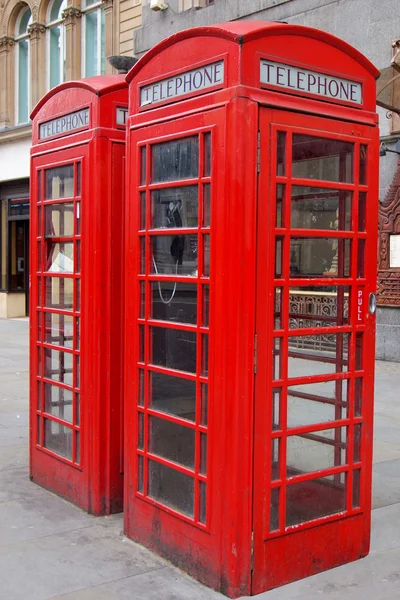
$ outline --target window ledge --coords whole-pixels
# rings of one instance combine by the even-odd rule
[[[10,127],[0,128],[0,142],[11,141],[24,138],[30,137],[32,132],[32,123]]]

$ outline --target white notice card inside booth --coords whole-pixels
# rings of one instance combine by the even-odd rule
[[[400,268],[400,234],[391,234],[390,237],[390,268]]]

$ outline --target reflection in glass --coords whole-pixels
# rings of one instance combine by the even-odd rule
[[[333,230],[351,230],[351,216],[352,194],[351,192],[320,188],[316,188],[300,186],[292,186],[291,219],[291,228],[304,229]]]
[[[149,452],[187,467],[194,468],[195,434],[195,430],[191,428],[160,418],[153,416],[149,416]]]
[[[334,421],[347,418],[347,395],[343,391],[344,382],[340,381],[328,381],[324,382],[311,383],[293,386],[288,388],[287,413],[287,422],[289,428]]]
[[[172,235],[153,236],[151,239],[151,245],[153,253],[152,259],[151,272],[157,274],[179,275],[197,277],[198,260],[197,243],[197,234],[193,235]]]
[[[46,265],[46,271],[54,273],[68,273],[72,274],[74,271],[74,243],[52,243],[49,248]]]
[[[74,281],[72,278],[56,277],[45,277],[45,303],[46,307],[64,309],[72,309],[73,305],[73,289]]]
[[[151,147],[152,157],[152,172],[151,183],[171,181],[198,177],[199,149],[198,136],[191,137],[155,144]]]
[[[48,200],[65,198],[74,196],[74,165],[66,165],[51,169],[45,170],[46,184],[45,199]]]
[[[351,239],[325,238],[317,238],[292,238],[290,244],[290,276],[315,277],[349,277],[351,262]]]
[[[44,419],[44,447],[55,453],[72,461],[72,431],[69,427],[48,419]]]
[[[151,360],[152,364],[178,370],[194,373],[196,372],[196,333],[191,331],[186,331],[156,327],[151,327]]]
[[[299,435],[288,436],[287,441],[286,469],[287,477],[293,477],[302,473],[316,472],[325,469],[336,467],[345,464],[346,458],[339,450],[347,448],[347,427],[338,428],[320,431],[316,433],[306,433]]]
[[[193,381],[160,373],[150,373],[150,389],[149,406],[154,410],[169,414],[195,422],[196,414],[196,383]]]
[[[157,462],[149,460],[149,496],[161,503],[190,517],[194,517],[194,479],[191,477],[176,470]]]
[[[44,377],[72,386],[73,362],[73,355],[66,352],[62,352],[52,349],[46,348],[44,349],[45,357]]]
[[[73,317],[61,314],[51,313],[45,312],[45,340],[47,343],[72,349],[73,345]]]
[[[56,417],[66,421],[72,423],[73,416],[72,414],[73,404],[72,400],[73,396],[72,391],[59,387],[45,383],[44,385],[45,397],[45,412]]]
[[[349,334],[313,334],[315,335],[295,336],[291,336],[288,341],[289,345],[288,376],[290,378],[324,374],[332,374],[338,372],[344,372],[348,371]]]
[[[74,218],[73,203],[58,203],[45,206],[45,237],[72,237],[74,234]]]
[[[294,287],[289,287],[289,321],[291,329],[314,327],[323,327],[349,325],[350,286],[318,286]]]
[[[353,181],[353,162],[354,144],[334,139],[322,138],[299,134],[293,134],[292,149],[292,176],[298,178],[332,181],[337,182],[349,183]]]
[[[287,486],[286,499],[286,526],[288,527],[329,515],[344,511],[346,508],[346,485],[336,481],[332,481],[332,477],[324,477]]]
[[[185,186],[166,188],[151,192],[152,222],[152,228],[156,229],[169,228],[186,228],[197,227],[198,223],[198,188],[196,184],[193,186]]]
[[[151,283],[152,295],[151,314],[151,318],[159,320],[196,324],[197,322],[197,285],[193,284],[176,282],[157,281]]]

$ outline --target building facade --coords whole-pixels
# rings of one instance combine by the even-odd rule
[[[166,0],[167,8],[157,11],[151,9],[150,0],[143,0],[142,13],[142,26],[134,32],[135,45],[134,50],[136,56],[140,56],[165,37],[187,28],[241,19],[280,21],[313,27],[334,34],[354,46],[381,70],[388,67],[393,56],[400,46],[400,5],[398,0],[215,0]],[[381,305],[377,311],[377,358],[400,361],[400,308],[390,305]],[[392,192],[399,156],[393,152],[389,152],[380,159],[380,180],[379,201],[382,205]],[[400,137],[400,115],[378,107],[380,122],[381,139],[391,151]],[[400,78],[392,91],[394,105],[400,107]]]
[[[31,125],[29,117],[32,108],[47,91],[61,82],[96,75],[114,72],[105,58],[114,54],[133,55],[133,30],[141,24],[141,0],[26,0],[1,0],[0,5],[0,317],[19,317],[27,314],[29,286],[29,157],[31,142]]]

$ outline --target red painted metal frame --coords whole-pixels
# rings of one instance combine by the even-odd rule
[[[288,132],[320,129],[333,138],[370,143],[368,159],[370,205],[366,233],[346,231],[320,233],[320,237],[366,240],[365,278],[324,278],[324,285],[352,285],[351,311],[355,318],[357,286],[364,290],[365,308],[368,293],[375,290],[376,217],[373,204],[377,193],[377,139],[374,79],[379,73],[362,55],[340,40],[321,31],[289,25],[252,22],[237,22],[180,32],[149,51],[128,73],[130,108],[128,120],[127,177],[126,304],[125,347],[126,428],[125,529],[127,535],[173,561],[206,584],[232,597],[256,593],[367,553],[370,519],[373,369],[373,353],[364,352],[364,366],[356,375],[364,378],[364,413],[360,419],[352,414],[336,424],[351,428],[361,420],[364,428],[361,460],[356,463],[349,454],[350,468],[335,467],[329,470],[337,480],[339,471],[352,472],[357,465],[365,468],[360,509],[301,527],[298,534],[282,531],[267,538],[267,507],[263,499],[271,487],[267,474],[271,461],[271,398],[264,395],[272,386],[271,317],[273,309],[273,233],[269,227],[271,212],[269,163],[275,160],[269,148],[271,113],[259,106],[279,107],[279,120]],[[203,526],[151,500],[137,492],[137,414],[148,412],[148,407],[137,408],[139,325],[149,326],[149,309],[141,322],[138,281],[150,281],[154,276],[139,274],[140,240],[150,232],[140,230],[138,192],[150,189],[148,183],[141,189],[138,162],[140,146],[209,129],[213,135],[211,232],[209,418],[207,526]],[[363,103],[357,108],[294,94],[263,89],[259,81],[259,56],[273,55],[289,65],[296,47],[296,63],[363,82]],[[139,89],[145,83],[190,70],[194,64],[209,64],[225,54],[225,87],[139,109]],[[365,321],[356,327],[354,320],[338,329],[350,336],[361,332],[372,344],[374,337],[374,318],[364,313]],[[314,376],[313,381],[354,379],[354,354],[350,355],[349,373]],[[313,182],[326,188],[356,191],[356,185]],[[326,425],[296,430],[314,440]],[[310,559],[316,539],[323,555],[321,564]],[[304,562],[299,568],[282,557],[282,551],[288,556],[303,556]],[[261,130],[260,175],[257,166],[257,131]],[[296,284],[310,285],[309,278],[296,279]],[[287,252],[288,234],[283,229],[278,232],[284,238]],[[297,480],[308,481],[316,474],[305,474]],[[255,353],[258,347],[258,371],[254,373]],[[287,278],[275,283],[278,287],[287,287]],[[264,562],[264,550],[267,545],[270,563]],[[313,326],[298,333],[316,332]],[[283,360],[287,360],[288,350],[283,346]],[[296,231],[299,237],[307,235],[304,229]],[[301,376],[290,383],[305,383]],[[352,254],[352,266],[355,270],[356,253]],[[289,314],[288,298],[283,313]],[[332,334],[333,327],[320,330]]]
[[[123,481],[122,442],[123,292],[124,178],[125,131],[116,129],[115,114],[116,106],[127,106],[127,86],[122,76],[109,76],[62,84],[49,92],[33,111],[33,142],[31,166],[31,284],[30,329],[31,381],[30,404],[30,476],[37,483],[57,493],[94,515],[122,511]],[[46,348],[74,355],[73,378],[74,399],[72,424],[44,411],[43,383],[54,385],[54,381],[45,377],[44,354]],[[74,202],[74,224],[79,203],[81,229],[74,228],[74,237],[46,238],[44,234],[44,207],[63,202]],[[39,140],[39,123],[76,111],[76,107],[90,107],[90,128],[45,140]],[[45,273],[45,264],[50,242],[74,242],[75,252],[80,244],[80,270],[75,263],[73,274]],[[73,198],[45,200],[45,170],[75,164],[74,191]],[[45,299],[44,280],[48,277],[80,281],[80,294],[75,282],[73,310],[49,307]],[[74,320],[73,349],[69,350],[45,341],[45,314],[71,315]],[[73,430],[72,461],[46,448],[43,427],[45,418]],[[80,192],[77,186],[77,166],[80,165]],[[77,453],[77,432],[80,436],[80,458]],[[59,387],[70,390],[70,385],[55,383]],[[38,364],[38,351],[42,356],[40,368]],[[75,393],[79,395],[79,416]],[[80,383],[76,380],[80,370]]]

